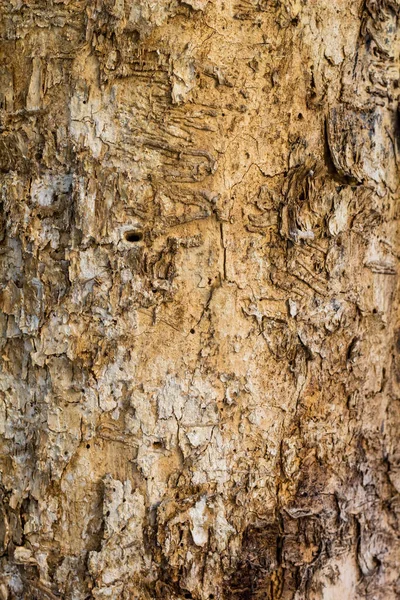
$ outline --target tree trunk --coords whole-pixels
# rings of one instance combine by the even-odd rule
[[[1,0],[0,152],[2,191],[1,233],[0,524],[0,600],[184,600],[358,600],[393,600],[399,597],[400,451],[396,447],[400,409],[399,237],[398,178],[399,0]]]

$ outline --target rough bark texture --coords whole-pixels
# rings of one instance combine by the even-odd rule
[[[396,445],[396,425],[400,416],[400,365],[398,196],[399,0],[1,0],[1,218],[0,539],[0,599],[247,600],[393,600],[399,597],[400,452]]]

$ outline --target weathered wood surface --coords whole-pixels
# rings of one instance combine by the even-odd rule
[[[399,568],[400,455],[398,445],[400,408],[399,239],[399,0],[52,0],[0,1],[0,166],[1,170],[0,283],[1,372],[0,377],[0,599],[119,600],[278,600],[394,600],[400,597]]]

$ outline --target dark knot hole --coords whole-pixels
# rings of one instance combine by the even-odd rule
[[[135,243],[140,242],[143,238],[143,232],[139,231],[128,231],[126,232],[125,233],[125,240],[130,243]]]

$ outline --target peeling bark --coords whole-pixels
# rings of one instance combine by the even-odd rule
[[[400,462],[397,444],[400,409],[399,233],[399,0],[269,0],[56,0],[1,0],[0,145],[1,195],[0,242],[1,371],[0,376],[0,599],[247,600],[398,599]]]

